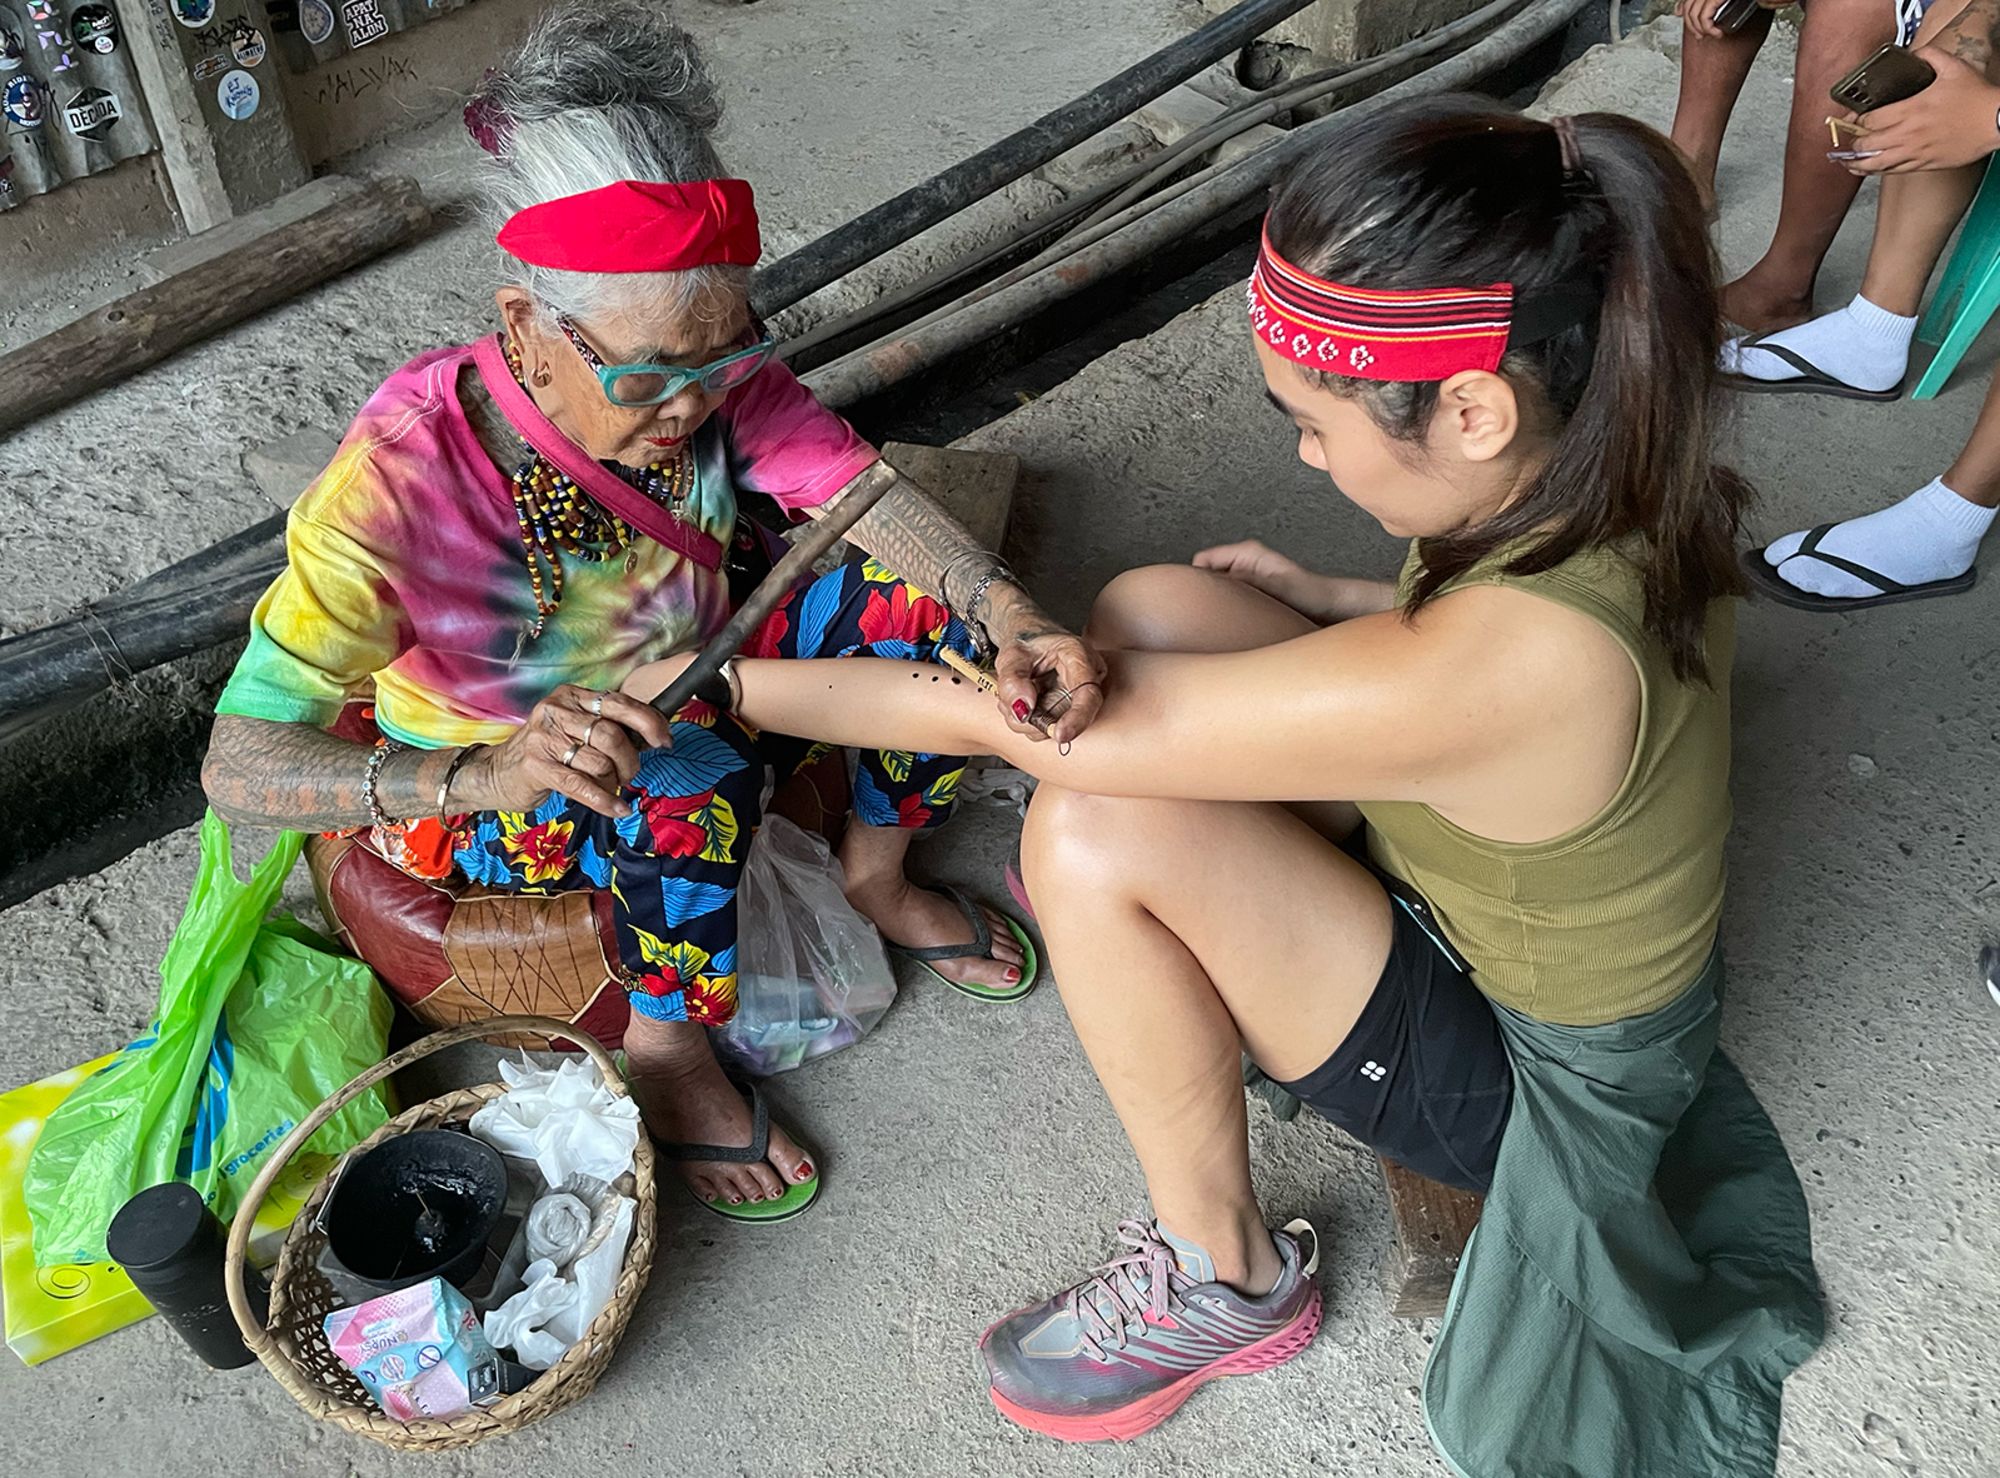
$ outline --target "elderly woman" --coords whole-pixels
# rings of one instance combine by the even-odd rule
[[[526,892],[608,887],[632,1014],[625,1045],[651,1131],[676,1146],[694,1193],[722,1214],[766,1221],[805,1208],[820,1182],[804,1151],[721,1073],[703,1031],[735,1011],[736,887],[758,824],[765,767],[796,765],[806,744],[754,731],[702,702],[669,719],[618,691],[640,665],[696,647],[729,617],[739,492],[763,495],[794,515],[819,515],[877,464],[877,453],[781,366],[745,292],[760,247],[749,185],[724,174],[710,141],[721,107],[690,36],[639,0],[574,0],[553,8],[469,110],[510,262],[496,334],[418,356],[378,389],[288,523],[288,567],[256,607],[249,645],[220,701],[204,780],[215,809],[246,824],[360,832],[366,845],[410,872]],[[895,485],[849,536],[867,555],[797,592],[749,644],[757,656],[934,656],[943,643],[997,648],[1009,723],[1027,719],[1043,675],[1079,692],[1057,735],[1068,739],[1090,722],[1101,668],[1086,646],[1048,620],[995,559],[915,486]],[[1024,934],[1002,917],[910,886],[902,867],[911,840],[949,815],[960,759],[884,752],[863,757],[842,855],[850,897],[891,943],[912,949],[968,994],[1008,1000],[1032,986]],[[329,733],[347,704],[371,690],[381,741],[370,750]]]

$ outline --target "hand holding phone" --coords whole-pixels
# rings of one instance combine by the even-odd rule
[[[1938,75],[1929,63],[1902,47],[1885,44],[1829,90],[1833,101],[1857,113],[1864,114],[1908,99],[1928,88]]]

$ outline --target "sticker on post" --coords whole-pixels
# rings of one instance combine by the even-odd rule
[[[262,32],[240,21],[229,42],[230,51],[239,65],[246,68],[253,68],[264,59],[267,53],[267,45]]]
[[[175,18],[182,26],[192,29],[198,29],[208,24],[214,17],[217,0],[169,0]]]
[[[335,15],[328,0],[300,0],[299,19],[302,33],[311,45],[324,44],[332,35],[335,25]]]
[[[377,0],[347,0],[342,9],[342,18],[346,29],[350,47],[358,48],[379,40],[389,33],[390,28]]]
[[[12,78],[0,93],[0,112],[8,123],[21,130],[39,129],[43,119],[43,105],[39,86],[33,78],[24,75]]]
[[[77,44],[84,46],[99,54],[108,55],[115,51],[117,43],[115,15],[107,4],[92,3],[78,6],[70,15],[72,34]]]
[[[218,76],[231,68],[231,57],[226,53],[218,52],[197,60],[192,69],[192,75],[196,80],[205,81]]]
[[[83,89],[65,103],[63,109],[64,123],[69,132],[79,138],[95,142],[103,142],[123,115],[117,95],[100,88],[91,87]]]
[[[218,104],[225,115],[236,121],[248,119],[257,111],[261,98],[261,91],[256,79],[246,71],[236,70],[228,73],[222,78],[217,91]]]
[[[21,35],[0,22],[0,72],[11,72],[20,70],[26,60]]]

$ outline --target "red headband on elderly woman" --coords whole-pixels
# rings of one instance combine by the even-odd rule
[[[762,251],[751,185],[741,179],[710,179],[685,183],[625,181],[533,206],[514,214],[497,233],[497,244],[523,262],[553,269],[586,272],[637,272],[670,271],[717,264],[755,265]]]

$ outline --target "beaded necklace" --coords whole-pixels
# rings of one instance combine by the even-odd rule
[[[626,551],[634,538],[632,527],[600,505],[524,440],[527,457],[518,465],[511,479],[514,506],[537,613],[526,634],[528,640],[538,639],[562,600],[564,578],[561,556],[564,552],[588,563],[601,563]],[[686,503],[692,482],[692,460],[685,448],[670,462],[658,462],[640,470],[604,463],[624,481],[667,509],[678,522],[688,519]],[[504,341],[505,362],[516,380],[526,389],[521,356],[511,335]],[[628,570],[636,558],[628,558]]]

